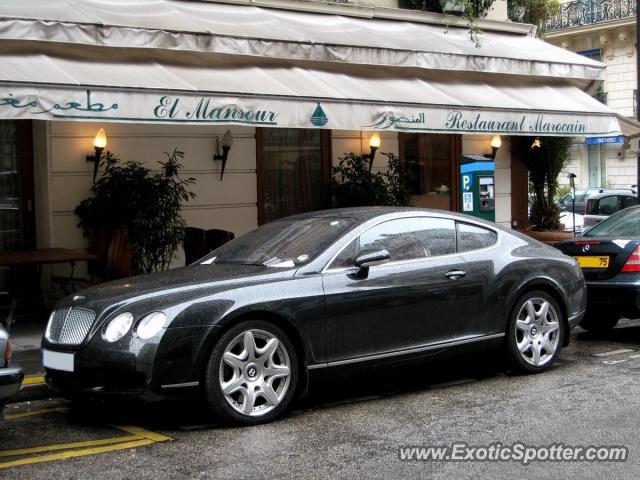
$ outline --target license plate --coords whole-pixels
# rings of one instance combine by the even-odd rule
[[[74,353],[55,352],[44,349],[42,351],[42,358],[43,366],[47,368],[64,371],[70,372],[74,371]]]
[[[574,258],[578,261],[581,268],[608,268],[609,264],[609,256],[578,256]]]

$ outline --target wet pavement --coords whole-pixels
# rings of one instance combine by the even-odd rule
[[[16,479],[243,478],[427,478],[442,479],[487,478],[640,479],[640,438],[637,431],[640,420],[640,320],[624,321],[608,335],[597,337],[578,329],[573,332],[571,346],[562,351],[558,364],[545,374],[525,376],[512,375],[503,368],[499,354],[480,354],[453,361],[443,361],[408,365],[400,363],[374,371],[368,369],[314,378],[309,397],[297,404],[287,416],[271,424],[247,428],[230,428],[214,424],[199,401],[167,402],[150,406],[133,403],[117,403],[73,405],[61,399],[17,403],[6,407],[6,419],[0,426],[0,477]],[[456,442],[478,445],[522,443],[537,446],[559,443],[566,445],[627,445],[630,458],[624,463],[536,462],[526,466],[518,462],[441,462],[400,460],[399,447],[449,445]]]

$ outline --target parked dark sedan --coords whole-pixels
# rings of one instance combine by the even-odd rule
[[[587,330],[605,331],[614,327],[622,316],[633,318],[640,316],[640,206],[635,206],[618,212],[592,227],[576,239],[558,243],[555,246],[567,255],[574,256],[580,263],[585,275],[588,291],[588,310],[580,325]]]
[[[305,390],[310,372],[354,364],[440,355],[448,351],[503,346],[513,368],[525,372],[540,372],[551,366],[562,346],[569,342],[569,330],[580,321],[586,306],[584,279],[576,260],[534,240],[465,215],[417,209],[371,208],[320,211],[271,222],[226,244],[195,264],[184,268],[100,285],[60,301],[51,316],[43,341],[43,358],[49,384],[67,393],[134,394],[148,398],[188,388],[200,388],[213,412],[232,422],[250,424],[269,421],[284,411],[294,396]]]

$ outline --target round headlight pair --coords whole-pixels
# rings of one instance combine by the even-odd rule
[[[124,312],[111,319],[103,331],[102,336],[104,340],[111,343],[120,340],[131,328],[134,319],[132,314],[128,312]],[[137,325],[136,332],[139,338],[144,339],[149,339],[156,335],[165,326],[166,318],[166,314],[159,312],[153,312],[142,319]]]

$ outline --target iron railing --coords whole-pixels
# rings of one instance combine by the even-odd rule
[[[636,0],[575,0],[570,2],[561,4],[559,13],[545,23],[545,27],[547,31],[555,31],[563,29],[588,25],[598,24],[633,17],[636,15]]]

